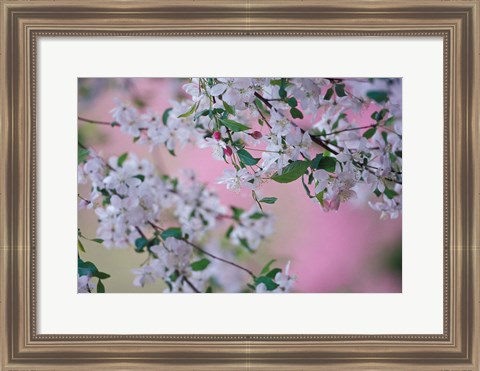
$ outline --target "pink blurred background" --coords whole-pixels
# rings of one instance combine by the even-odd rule
[[[257,270],[271,258],[277,259],[277,265],[291,261],[291,272],[298,276],[294,292],[320,293],[343,292],[367,293],[380,292],[401,292],[401,242],[402,220],[380,220],[379,213],[370,209],[365,199],[343,204],[337,212],[324,212],[319,205],[307,198],[300,181],[287,184],[268,182],[262,189],[262,196],[279,197],[275,205],[267,205],[269,211],[276,216],[275,234],[262,244],[258,252],[246,260],[246,264]],[[216,184],[216,180],[228,165],[221,161],[213,160],[209,150],[191,146],[178,151],[174,158],[165,149],[150,151],[149,147],[131,143],[133,139],[116,128],[79,123],[79,139],[85,145],[92,146],[105,157],[116,155],[129,151],[153,161],[161,171],[173,175],[178,174],[180,169],[195,168],[200,180],[206,182],[219,193],[223,203],[249,208],[253,202],[249,192],[236,194],[226,190],[224,186]],[[114,107],[114,98],[137,103],[138,107],[146,106],[160,113],[171,106],[169,101],[183,97],[181,88],[185,79],[156,79],[136,78],[132,79],[79,79],[79,95],[78,112],[79,116],[95,120],[112,121],[109,111]],[[79,211],[79,228],[94,234],[96,221],[93,212]],[[120,284],[105,282],[108,292],[135,292],[131,284],[133,277],[128,270],[128,279]],[[86,259],[99,259],[109,264],[115,263],[115,258],[101,258],[94,249],[103,249],[100,245],[92,246],[87,250]],[[130,257],[124,251],[118,259],[127,259],[131,268],[135,267],[135,253]],[[79,191],[87,195],[88,189],[84,188]]]

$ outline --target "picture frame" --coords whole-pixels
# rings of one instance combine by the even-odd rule
[[[183,0],[172,3],[165,1],[102,1],[59,0],[9,1],[1,0],[2,25],[1,54],[1,135],[3,160],[1,166],[1,236],[2,240],[0,302],[0,365],[3,370],[32,369],[114,369],[223,370],[227,369],[318,370],[386,369],[399,370],[475,370],[479,368],[480,312],[479,246],[480,178],[479,134],[480,38],[479,26],[480,4],[478,0],[454,1],[344,1],[337,3],[322,0],[304,1],[230,1],[226,2]],[[53,37],[140,36],[215,36],[258,37],[349,36],[442,37],[444,49],[444,334],[374,335],[272,335],[242,335],[234,334],[212,335],[112,335],[104,334],[88,335],[42,334],[37,333],[37,196],[38,171],[37,166],[37,42],[43,36]]]

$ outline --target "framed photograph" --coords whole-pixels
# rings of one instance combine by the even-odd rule
[[[100,1],[33,1],[1,1],[2,23],[1,65],[2,139],[2,252],[0,324],[1,370],[35,369],[298,370],[366,369],[391,370],[478,370],[480,324],[478,238],[479,206],[479,29],[479,1],[366,1],[331,3],[324,1],[241,2],[183,1]]]

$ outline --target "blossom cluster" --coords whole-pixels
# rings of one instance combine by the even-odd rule
[[[160,279],[164,281],[169,292],[204,292],[212,281],[221,282],[226,286],[232,284],[223,274],[222,269],[206,269],[215,260],[222,261],[227,254],[220,252],[216,256],[198,245],[208,238],[210,232],[229,222],[229,227],[223,238],[232,246],[252,251],[257,250],[261,242],[273,233],[273,217],[263,211],[255,204],[248,210],[222,205],[217,194],[202,183],[197,180],[193,171],[184,171],[181,177],[175,178],[158,174],[153,164],[146,160],[139,160],[135,155],[126,153],[120,156],[112,156],[106,161],[91,148],[85,152],[78,169],[78,183],[88,183],[91,187],[91,193],[87,197],[80,196],[79,209],[93,209],[98,219],[99,226],[94,240],[107,248],[123,248],[134,246],[137,253],[145,253],[149,256],[142,266],[133,270],[135,277],[133,284],[140,287]],[[91,262],[86,268],[84,261],[79,261],[79,292],[90,292],[96,288],[92,277],[103,277],[97,275],[98,270]],[[234,280],[243,278],[231,274],[228,269],[223,271]],[[83,238],[79,231],[79,238]]]
[[[368,203],[384,217],[397,218],[401,211],[402,194],[402,124],[400,79],[390,79],[224,78],[195,78],[183,86],[187,98],[180,102],[176,101],[161,115],[152,110],[142,113],[131,105],[118,102],[112,111],[112,125],[131,135],[139,143],[153,146],[164,145],[173,154],[188,143],[211,150],[213,158],[226,162],[232,166],[217,180],[235,193],[245,189],[257,192],[264,182],[271,180],[283,183],[301,179],[307,195],[326,211],[338,210],[342,203],[356,197],[359,187],[366,185],[375,197]],[[366,114],[369,124],[361,126],[358,121],[365,122]]]

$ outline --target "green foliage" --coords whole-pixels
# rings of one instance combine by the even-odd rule
[[[287,82],[285,78],[282,78],[280,81],[279,95],[281,99],[285,99],[287,96],[286,88],[287,84]]]
[[[323,169],[327,171],[328,172],[334,172],[335,170],[336,165],[337,161],[335,158],[326,156],[322,153],[320,153],[313,159],[311,164],[312,168],[317,170],[319,169]]]
[[[346,92],[345,91],[345,85],[343,84],[336,84],[335,87],[335,91],[338,97],[342,97],[347,96]]]
[[[293,108],[297,107],[298,103],[296,99],[293,97],[291,97],[287,99],[286,102],[291,108]]]
[[[97,293],[105,293],[105,287],[102,281],[99,279],[97,286]]]
[[[326,93],[324,97],[324,100],[330,100],[333,95],[334,92],[332,88],[329,88]]]
[[[304,118],[303,114],[299,109],[295,108],[291,108],[290,111],[290,115],[291,113],[292,118],[297,119],[295,118],[302,119]]]
[[[92,277],[96,277],[100,279],[106,279],[110,277],[110,275],[104,272],[99,271],[97,267],[96,267],[94,263],[87,261],[86,262],[79,258],[78,261],[78,275],[80,276],[84,276],[86,275]]]
[[[395,117],[393,116],[392,116],[386,120],[384,124],[385,126],[389,126],[393,125],[395,121]]]
[[[371,99],[372,99],[378,103],[382,103],[387,101],[388,99],[388,92],[384,91],[370,91],[365,95]]]
[[[186,112],[178,116],[178,118],[185,118],[191,115],[196,111],[198,104],[199,103],[192,105],[192,107]]]
[[[369,139],[371,138],[375,135],[377,128],[376,126],[371,127],[371,128],[364,132],[363,137],[367,138],[365,139]]]
[[[320,192],[315,195],[315,197],[323,207],[324,205],[324,191]]]
[[[393,199],[394,197],[398,195],[398,193],[393,190],[389,189],[390,188],[385,188],[384,193],[389,199]]]
[[[77,247],[80,252],[84,252],[85,253],[86,251],[84,247],[84,246],[80,240],[81,239],[76,240],[78,241],[77,243]]]
[[[238,221],[239,220],[241,215],[243,214],[244,210],[244,209],[239,208],[232,206],[231,205],[231,209],[233,213],[233,218]]]
[[[257,286],[262,283],[265,284],[266,287],[268,291],[272,291],[276,289],[279,285],[276,283],[274,281],[271,277],[263,276],[255,278],[255,285]]]
[[[278,268],[275,268],[273,269],[266,274],[266,278],[267,277],[274,279],[275,279],[275,277],[278,273],[282,272],[282,269]]]
[[[138,252],[143,252],[144,248],[147,246],[148,242],[148,240],[144,237],[140,237],[135,240],[135,251]]]
[[[98,272],[96,276],[97,277],[100,279],[105,279],[110,278],[110,275],[104,272]]]
[[[241,149],[237,151],[237,154],[242,162],[246,165],[250,166],[255,165],[259,162],[260,159],[259,158],[255,158],[248,152],[244,149]]]
[[[194,121],[196,121],[199,117],[203,116],[207,116],[212,112],[208,109],[205,109],[201,111],[196,113],[194,116]]]
[[[229,104],[224,101],[223,100],[223,105],[226,112],[231,115],[235,115],[235,111],[236,112],[234,107],[230,106]]]
[[[89,155],[89,150],[87,149],[81,148],[79,145],[78,150],[78,155],[77,160],[78,158],[78,164],[82,163],[86,161]]]
[[[283,170],[282,174],[275,173],[271,178],[273,180],[279,183],[289,183],[301,177],[307,170],[310,165],[310,161],[305,161],[299,160],[291,163],[286,166]]]
[[[124,153],[118,157],[117,161],[117,165],[120,167],[122,167],[123,164],[126,160],[128,156],[128,153]]]
[[[255,213],[249,216],[249,218],[253,220],[257,220],[262,218],[265,217],[265,214],[261,212],[255,212]]]
[[[260,273],[260,275],[263,275],[269,271],[271,266],[271,265],[277,260],[273,259],[269,261],[262,269]]]
[[[265,197],[258,201],[260,202],[268,204],[273,204],[279,199],[275,197]]]
[[[190,264],[193,271],[201,271],[207,268],[207,267],[210,263],[210,260],[209,260],[205,258]]]
[[[168,118],[170,113],[172,110],[172,108],[167,108],[164,112],[162,116],[162,121],[164,125],[167,125]]]
[[[165,230],[161,233],[161,238],[165,240],[166,239],[170,237],[176,238],[177,239],[181,239],[182,237],[182,232],[181,228],[177,227],[173,227]]]
[[[228,128],[234,132],[240,132],[248,130],[250,130],[251,129],[247,126],[237,122],[233,120],[227,119],[220,119],[221,124]]]

